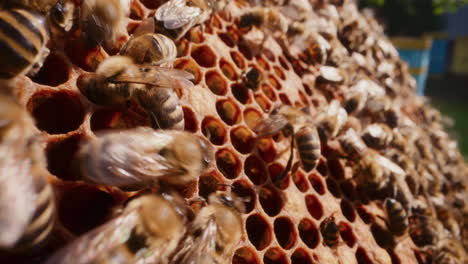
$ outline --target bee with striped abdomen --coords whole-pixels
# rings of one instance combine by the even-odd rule
[[[184,131],[164,130],[153,131],[153,129],[140,127],[135,129],[120,131],[115,131],[104,133],[82,146],[77,156],[76,163],[84,180],[94,183],[115,186],[127,190],[136,190],[151,186],[161,181],[171,184],[183,184],[198,178],[202,172],[207,166],[211,158],[208,147],[204,141],[197,136]]]
[[[26,250],[43,245],[49,236],[55,224],[56,209],[53,191],[47,180],[46,162],[43,153],[34,137],[33,130],[34,123],[26,111],[8,97],[0,96],[0,137],[1,141],[0,150],[0,249]]]
[[[234,252],[235,246],[241,241],[243,224],[241,215],[244,211],[244,205],[240,199],[222,192],[218,192],[209,196],[208,201],[208,205],[200,209],[195,218],[189,226],[187,233],[181,243],[180,249],[172,259],[171,263],[185,264],[200,263],[210,263],[217,264],[228,263]]]
[[[184,114],[177,95],[173,89],[178,88],[183,89],[193,87],[193,84],[188,80],[193,78],[193,74],[177,69],[163,68],[156,66],[134,64],[130,58],[123,56],[112,56],[103,61],[99,66],[95,73],[91,73],[83,75],[78,79],[77,85],[80,90],[88,99],[94,103],[104,105],[124,105],[133,100],[138,101],[141,105],[149,114],[152,119],[153,126],[163,129],[177,129],[182,130],[184,127]]]
[[[148,33],[131,39],[121,48],[120,55],[131,57],[136,64],[145,64],[158,65],[167,64],[171,65],[173,60],[177,57],[177,48],[174,42],[169,38],[161,34]]]
[[[244,85],[248,88],[255,91],[258,87],[262,79],[261,74],[257,68],[253,67],[250,67],[242,76],[242,80]]]
[[[317,127],[321,140],[325,142],[330,139],[336,137],[345,123],[347,119],[347,112],[340,105],[339,101],[333,100],[329,105],[327,109],[323,112],[318,115]]]
[[[374,149],[382,149],[388,147],[392,141],[393,137],[393,133],[392,129],[385,124],[381,123],[375,123],[367,126],[364,130],[362,134],[362,138],[367,145],[368,146]]]
[[[320,231],[322,235],[324,244],[332,248],[335,248],[339,243],[339,231],[340,231],[338,226],[335,222],[335,219],[333,215],[332,215],[323,220],[321,224],[320,225]]]
[[[38,72],[49,53],[49,49],[45,46],[49,40],[49,29],[46,20],[42,15],[23,9],[12,9],[0,11],[0,28],[3,33],[0,36],[0,58],[2,58],[0,62],[0,79],[11,79],[22,74],[34,75]]]
[[[99,227],[83,235],[53,255],[46,263],[49,264],[72,263],[80,264],[101,263],[125,264],[130,263],[168,263],[168,258],[175,250],[185,231],[186,218],[183,213],[186,209],[181,198],[180,203],[158,195],[145,195],[130,201],[119,216]]]
[[[385,201],[385,206],[387,214],[388,224],[389,229],[394,235],[400,236],[404,234],[408,229],[408,216],[405,209],[403,207],[400,202],[396,201],[395,199],[387,198]]]

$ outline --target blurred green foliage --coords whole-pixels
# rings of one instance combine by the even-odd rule
[[[456,11],[461,6],[468,4],[468,0],[360,0],[359,4],[361,8],[374,8],[377,12],[377,18],[382,20],[385,25],[387,34],[394,36],[419,36],[428,32],[435,32],[441,30],[443,26],[442,16],[444,13]]]

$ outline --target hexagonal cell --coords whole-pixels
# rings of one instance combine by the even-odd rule
[[[365,249],[361,247],[359,247],[356,251],[355,256],[358,263],[359,264],[373,264],[373,263],[369,257]]]
[[[237,155],[235,152],[228,148],[225,148],[218,150],[215,155],[215,158],[217,167],[225,177],[229,179],[233,179],[239,176],[239,174],[242,168],[242,164]]]
[[[282,80],[286,80],[286,77],[283,71],[280,67],[276,66],[274,66],[273,69],[276,75],[277,76]]]
[[[305,92],[306,92],[308,96],[312,96],[314,93],[312,92],[312,88],[308,85],[304,83],[303,82],[303,87]]]
[[[92,132],[97,132],[101,130],[114,129],[119,129],[132,128],[140,126],[150,126],[150,120],[146,113],[141,109],[134,109],[131,106],[129,109],[115,108],[109,108],[105,107],[94,111],[92,114],[90,122]],[[132,104],[132,106],[136,106],[136,104]]]
[[[76,134],[63,139],[56,139],[49,141],[46,147],[47,167],[50,173],[54,175],[63,180],[77,180],[79,177],[72,167],[74,157],[79,148],[82,139],[82,135]]]
[[[272,51],[267,48],[264,47],[262,50],[264,56],[271,62],[275,62],[276,60],[276,58]]]
[[[202,43],[205,41],[205,37],[203,36],[203,32],[202,32],[200,27],[194,27],[190,29],[186,36],[186,37],[190,42],[197,43]]]
[[[223,121],[227,124],[231,126],[237,124],[241,119],[241,111],[238,106],[236,102],[230,98],[226,99],[216,101],[216,109],[219,115]]]
[[[319,232],[317,227],[314,223],[314,222],[309,219],[307,219],[303,218],[298,225],[299,235],[304,244],[311,249],[313,249],[317,247],[319,242]]]
[[[258,153],[262,159],[263,160],[267,163],[274,161],[274,160],[276,156],[276,150],[274,146],[273,141],[271,138],[260,138],[257,142],[257,149]]]
[[[257,56],[256,59],[257,65],[258,65],[263,69],[267,71],[271,70],[270,69],[270,66],[268,62],[261,57],[259,56]]]
[[[343,214],[350,222],[354,222],[356,218],[356,213],[353,206],[348,200],[342,199],[340,203],[340,207]]]
[[[298,248],[300,249],[296,249],[291,256],[291,264],[314,264],[314,262],[312,260],[312,259],[307,252],[307,250],[302,248]]]
[[[272,217],[278,215],[281,211],[284,205],[284,201],[283,194],[275,188],[271,186],[262,186],[258,192],[259,200],[262,207],[266,214]]]
[[[218,33],[219,38],[229,47],[231,48],[235,47],[235,43],[236,44],[234,39],[230,34],[223,32],[219,32],[221,33]]]
[[[238,249],[237,249],[234,254],[232,261],[232,264],[259,264],[260,260],[258,259],[257,254],[255,250],[249,247],[243,247]]]
[[[392,234],[387,229],[382,226],[378,224],[375,223],[371,225],[371,231],[374,238],[378,245],[382,248],[390,248],[394,246],[395,244],[394,238]]]
[[[257,103],[262,109],[265,113],[269,113],[272,107],[271,103],[269,101],[264,95],[260,94],[256,94],[255,96],[255,100]]]
[[[255,128],[261,119],[262,118],[262,114],[257,110],[253,108],[248,108],[243,111],[244,120],[248,127],[252,130]]]
[[[325,162],[322,158],[319,162],[319,163],[316,169],[320,174],[320,175],[325,176],[329,175],[328,174],[328,167],[327,167]]]
[[[58,205],[58,217],[63,226],[65,227],[74,234],[80,235],[106,222],[110,217],[116,202],[112,196],[108,193],[91,186],[78,186],[71,186],[64,191],[62,196]]]
[[[280,93],[279,96],[282,103],[286,105],[292,106],[292,104],[289,98],[286,94],[282,93]]]
[[[245,67],[246,63],[244,58],[243,55],[236,51],[232,51],[230,52],[231,58],[237,67],[242,70],[246,68]]]
[[[367,224],[371,223],[372,219],[373,219],[372,215],[368,212],[366,208],[361,205],[357,205],[356,208],[356,210],[361,219]]]
[[[233,26],[227,26],[226,31],[233,39],[235,43],[237,43],[239,42],[241,37],[240,33],[238,29],[235,25],[231,25]]]
[[[242,42],[238,42],[238,48],[239,50],[246,59],[251,60],[253,59],[253,53],[252,49],[246,41],[240,41]]]
[[[226,81],[223,76],[219,74],[217,70],[211,70],[213,71],[208,71],[205,75],[205,80],[206,84],[208,87],[214,94],[219,95],[224,95],[226,94],[228,89],[228,85]]]
[[[231,90],[233,95],[240,103],[245,104],[249,104],[251,101],[250,96],[250,92],[249,90],[244,84],[240,83],[236,83],[231,85]]]
[[[280,83],[279,82],[276,77],[270,74],[267,79],[268,81],[276,90],[280,90],[282,87]]]
[[[275,184],[276,187],[284,190],[285,189],[289,186],[290,181],[289,172],[285,175],[282,175],[285,169],[286,168],[282,165],[278,163],[274,163],[270,165],[269,165],[268,169],[271,181]],[[279,182],[279,177],[285,177],[280,181]]]
[[[401,261],[397,254],[392,250],[388,249],[387,251],[389,254],[391,258],[392,264],[401,264]]]
[[[197,118],[195,114],[192,109],[188,106],[184,106],[182,107],[184,114],[184,129],[187,131],[192,132],[194,133],[198,131],[199,126]]]
[[[195,61],[191,59],[179,59],[173,62],[173,64],[174,68],[186,71],[194,75],[194,80],[191,81],[196,85],[200,83],[202,78],[202,72],[201,70]]]
[[[314,189],[318,194],[322,195],[325,193],[325,189],[323,181],[320,176],[314,173],[311,173],[308,178],[309,180],[309,181]]]
[[[199,65],[206,68],[214,67],[216,65],[216,61],[217,59],[216,55],[210,47],[206,45],[201,45],[199,46],[194,46],[192,49],[191,53],[191,57],[195,59],[195,60],[198,64]]]
[[[293,175],[293,181],[295,185],[301,192],[304,192],[308,191],[309,187],[306,177],[306,176],[303,171],[299,169]]]
[[[285,70],[289,70],[289,67],[287,59],[282,55],[281,54],[278,58],[280,64],[282,68],[287,69]]]
[[[326,180],[327,188],[331,194],[337,198],[340,198],[341,196],[341,191],[339,186],[337,182],[330,178],[327,178]]]
[[[271,248],[266,251],[264,255],[263,262],[265,264],[288,264],[288,260],[286,255],[284,251],[279,248],[278,248],[274,247],[276,248]]]
[[[298,93],[301,100],[302,104],[306,105],[310,105],[308,98],[304,93],[303,91],[299,90]]]
[[[338,181],[343,180],[345,177],[345,171],[344,167],[340,161],[338,160],[328,160],[327,163],[328,169],[329,167],[330,176],[337,180]]]
[[[190,42],[186,39],[184,38],[180,40],[176,43],[177,49],[177,57],[183,57],[188,56],[190,49]]]
[[[202,132],[205,136],[207,138],[215,145],[222,145],[226,142],[227,138],[227,133],[226,128],[222,121],[214,117],[208,116],[203,119],[202,124]]]
[[[346,244],[351,248],[355,245],[357,239],[355,235],[352,230],[351,225],[345,222],[340,222],[339,225],[339,229],[341,237]]]
[[[353,181],[349,180],[347,181],[345,181],[340,184],[340,188],[345,196],[349,199],[353,201],[357,199],[355,184]]]
[[[285,249],[289,249],[293,247],[295,245],[297,238],[297,233],[295,229],[294,225],[291,220],[287,217],[280,217],[274,220],[274,230],[275,236],[277,240],[281,247]]]
[[[247,128],[243,126],[239,126],[231,130],[230,135],[232,145],[234,146],[236,150],[243,154],[247,154],[251,152],[255,144],[255,138],[253,133]]]
[[[223,183],[223,178],[220,174],[215,171],[211,171],[211,172],[206,173],[199,177],[198,184],[198,190],[199,195],[207,199],[209,195],[221,189],[222,189],[220,184]]]
[[[255,185],[259,185],[264,183],[267,179],[267,173],[262,161],[256,156],[255,155],[251,155],[245,160],[244,167],[244,171],[247,176]]]
[[[70,67],[63,57],[55,53],[51,53],[45,60],[43,65],[39,71],[32,79],[34,82],[45,85],[52,86],[57,86],[69,80],[70,74]]]
[[[45,131],[50,134],[63,134],[78,129],[82,123],[85,115],[85,112],[80,100],[78,94],[67,90],[55,91],[44,90],[36,93],[32,96],[27,104],[27,108],[31,113],[35,120],[35,123],[38,129]]]
[[[165,2],[161,0],[139,0],[146,8],[151,9],[156,9]]]
[[[267,98],[274,102],[277,100],[277,96],[276,93],[270,85],[266,84],[261,84],[261,89]]]
[[[103,48],[99,47],[93,48],[87,48],[84,42],[83,38],[77,37],[70,37],[65,39],[65,45],[64,49],[67,56],[73,64],[81,68],[86,71],[94,71],[97,67],[108,55]]]
[[[311,216],[318,220],[323,217],[323,208],[321,203],[319,199],[314,195],[307,195],[305,198],[305,202],[308,210]]]
[[[225,77],[227,77],[229,80],[234,81],[238,79],[238,75],[234,66],[226,60],[222,58],[219,65],[221,70]]]
[[[258,250],[262,250],[266,248],[271,242],[272,238],[272,231],[267,219],[263,216],[259,214],[254,214],[249,216],[246,220],[246,229],[249,240],[252,244]]]
[[[244,213],[249,213],[254,209],[255,205],[256,197],[256,193],[252,186],[249,182],[244,180],[239,180],[241,181],[237,181],[232,184],[232,192],[236,194],[239,197],[243,198],[244,203],[246,212]]]

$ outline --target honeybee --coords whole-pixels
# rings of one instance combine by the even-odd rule
[[[367,145],[372,148],[377,149],[382,149],[388,147],[392,141],[393,137],[393,133],[391,129],[385,124],[381,123],[375,123],[377,124],[372,124],[367,126],[364,130],[362,134],[362,138]]]
[[[346,122],[347,118],[347,112],[342,108],[338,100],[333,100],[325,111],[319,114],[317,118],[318,119],[317,124],[318,131],[321,139],[325,142],[329,139],[336,137],[343,126]]]
[[[22,251],[43,245],[49,236],[55,224],[56,209],[53,191],[46,178],[46,163],[44,155],[33,134],[33,122],[26,111],[8,97],[0,96],[0,137],[1,141],[0,152],[0,248],[17,250]]]
[[[256,67],[251,67],[243,74],[242,79],[243,82],[246,87],[252,90],[256,90],[259,85],[261,81],[261,74]]]
[[[384,96],[385,92],[382,87],[370,80],[365,79],[361,79],[354,85],[350,89],[347,93],[345,100],[344,107],[349,114],[354,113],[359,113],[365,106],[368,99],[369,98]]]
[[[46,263],[48,264],[71,263],[81,264],[96,263],[168,263],[169,256],[176,248],[185,230],[185,217],[182,213],[185,209],[183,204],[167,199],[159,195],[145,195],[130,201],[119,216],[103,225],[83,235],[53,255]]]
[[[249,28],[253,26],[259,28],[266,29],[270,33],[279,32],[286,33],[288,29],[288,22],[287,18],[282,15],[277,9],[271,8],[258,7],[250,10],[246,13],[241,16],[239,22],[239,28]]]
[[[171,64],[173,60],[177,57],[177,48],[174,42],[169,38],[161,34],[148,33],[131,39],[121,48],[120,55],[128,56],[132,58],[135,63],[140,64],[150,64],[152,65]]]
[[[77,155],[76,164],[84,180],[95,183],[115,186],[127,190],[137,190],[152,185],[161,181],[171,184],[181,184],[186,183],[197,178],[207,166],[211,158],[208,147],[200,138],[187,132],[166,130],[155,131],[149,128],[140,127],[128,130],[104,133],[97,138],[83,145]]]
[[[362,140],[357,134],[354,129],[350,128],[344,133],[344,134],[340,136],[338,140],[342,148],[346,154],[350,159],[357,160],[361,159],[362,157],[368,149],[366,145]]]
[[[388,198],[385,201],[385,206],[387,214],[388,224],[389,230],[394,234],[398,236],[403,235],[408,229],[409,224],[408,221],[408,216],[406,211],[403,207],[401,203],[394,199]]]
[[[330,43],[323,37],[319,34],[315,32],[309,32],[304,29],[299,28],[293,26],[297,23],[293,23],[288,29],[288,34],[293,34],[295,35],[299,34],[299,36],[295,37],[292,42],[292,47],[297,48],[299,52],[299,56],[307,63],[312,63],[325,64],[328,55],[331,49]]]
[[[42,15],[23,9],[12,9],[0,11],[0,29],[3,33],[0,37],[0,58],[2,58],[0,62],[0,79],[11,79],[19,75],[24,74],[33,75],[37,73],[42,66],[43,62],[50,52],[46,45],[49,39],[49,29],[46,20]]]
[[[321,222],[320,227],[320,231],[322,235],[323,239],[323,243],[328,246],[334,248],[339,245],[339,231],[340,231],[338,226],[335,222],[335,219],[333,215],[329,217],[328,217]]]
[[[442,264],[459,264],[466,263],[467,259],[467,255],[465,250],[459,240],[457,240],[450,238],[443,238],[437,243],[436,248],[434,254],[434,258],[433,263]]]
[[[183,89],[193,87],[189,79],[193,79],[193,75],[187,72],[176,69],[163,68],[155,66],[141,65],[134,64],[130,58],[122,56],[112,56],[103,61],[98,67],[95,73],[83,75],[78,79],[78,87],[83,94],[93,103],[104,105],[124,105],[133,99],[138,101],[149,114],[152,119],[153,126],[165,129],[178,129],[180,130],[184,128],[184,117],[182,108],[179,102],[179,98],[172,88],[179,88]]]
[[[86,43],[90,47],[95,47],[104,44],[108,49],[113,49],[118,37],[126,34],[126,19],[128,16],[130,9],[129,2],[118,0],[87,0],[82,2],[81,11],[81,18],[80,20],[84,38]]]
[[[196,214],[195,218],[188,228],[187,233],[181,243],[181,246],[170,263],[188,264],[195,263],[227,263],[232,256],[236,245],[240,242],[242,235],[243,222],[241,216],[244,211],[244,205],[241,200],[222,192],[209,195],[208,201],[208,205],[204,207]]]
[[[412,214],[409,219],[409,229],[410,235],[412,239],[416,245],[421,247],[431,245],[436,245],[437,241],[441,240],[445,232],[443,226],[438,219],[430,215],[416,214]]]
[[[305,111],[285,105],[283,105],[275,109],[274,109],[268,118],[260,121],[255,130],[260,136],[265,136],[272,135],[282,130],[285,136],[291,136],[291,152],[287,168],[283,174],[287,172],[293,157],[293,147],[296,145],[303,168],[307,171],[313,170],[318,164],[321,153],[320,139],[319,138],[316,127],[314,126],[310,116]],[[280,175],[279,180],[283,179]]]

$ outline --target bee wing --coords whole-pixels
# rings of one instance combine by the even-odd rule
[[[376,153],[375,159],[378,164],[396,174],[402,176],[400,175],[405,175],[405,171],[399,166],[387,158],[381,155],[377,154]]]
[[[131,75],[125,74],[121,74],[112,80],[115,83],[137,83],[152,86],[152,88],[174,88],[185,89],[190,88],[194,86],[190,80],[195,78],[191,73],[178,69],[164,68],[156,66],[146,66],[139,72]]]
[[[160,21],[164,21],[164,26],[168,29],[176,29],[181,27],[187,24],[193,20],[197,17],[201,15],[201,9],[197,7],[186,6],[185,0],[173,0],[168,2],[163,5],[156,11],[155,18]]]
[[[130,236],[131,232],[138,222],[138,212],[134,210],[124,214],[113,220],[83,235],[64,248],[60,250],[50,258],[48,260],[45,264],[54,264],[69,263],[84,264],[93,263],[109,254],[112,249],[115,249],[126,242]],[[135,263],[129,259],[124,263]]]
[[[267,136],[272,135],[278,132],[284,128],[289,122],[287,119],[280,115],[272,115],[266,119],[262,120],[255,126],[254,131],[261,136]]]

